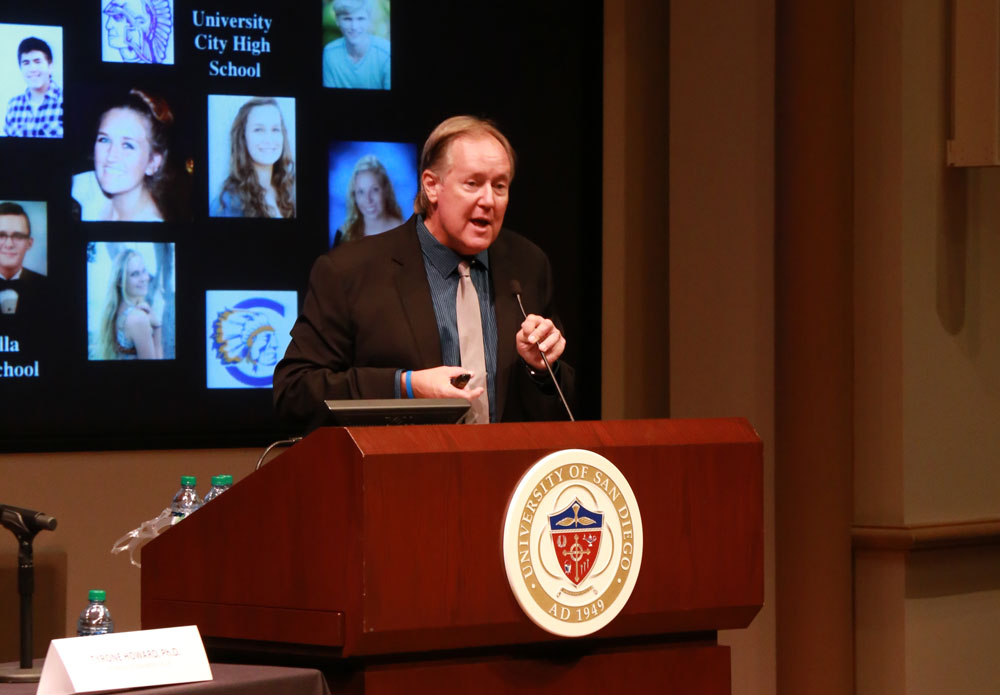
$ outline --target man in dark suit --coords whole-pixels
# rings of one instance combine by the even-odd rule
[[[45,287],[46,277],[23,267],[24,257],[35,241],[31,236],[30,220],[24,210],[18,203],[4,202],[0,204],[0,315],[23,315],[28,312]]]
[[[422,150],[420,190],[412,219],[393,230],[336,247],[315,262],[302,312],[291,332],[292,340],[274,375],[274,402],[281,418],[309,428],[323,423],[325,399],[380,398],[465,398],[483,413],[478,421],[504,421],[562,419],[566,416],[540,354],[544,352],[568,396],[574,375],[571,366],[558,363],[567,343],[553,317],[551,269],[545,255],[534,243],[502,227],[515,160],[509,142],[491,122],[466,116],[447,119],[432,132]],[[466,361],[470,332],[462,326],[462,312],[455,304],[470,281],[475,289],[472,304],[479,307],[475,343],[486,369],[471,370]],[[535,313],[522,317],[513,288],[520,287],[526,307]],[[452,384],[452,378],[473,371],[473,377],[465,389]]]

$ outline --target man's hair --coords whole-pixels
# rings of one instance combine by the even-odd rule
[[[20,42],[18,49],[18,53],[17,60],[20,65],[21,57],[25,54],[34,51],[40,51],[46,56],[47,62],[51,64],[52,60],[52,53],[48,44],[44,41],[36,37],[28,37]]]
[[[370,18],[373,13],[372,11],[371,0],[334,0],[333,4],[333,8],[335,15],[350,14],[355,14],[361,11],[366,12]]]
[[[31,224],[30,219],[21,205],[13,202],[4,202],[0,204],[0,216],[7,215],[21,215],[25,220],[29,237],[31,234]]]
[[[414,212],[426,216],[430,208],[430,202],[423,188],[422,179],[423,172],[429,169],[442,178],[450,164],[450,145],[458,138],[464,136],[474,137],[491,136],[501,144],[506,152],[510,163],[510,180],[513,181],[515,165],[515,153],[508,140],[492,121],[468,115],[450,117],[438,125],[428,137],[423,147],[418,175],[421,179],[417,196],[414,203]]]

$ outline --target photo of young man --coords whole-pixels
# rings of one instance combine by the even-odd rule
[[[26,266],[26,257],[35,245],[36,238],[32,233],[32,223],[26,206],[32,210],[41,223],[39,231],[43,238],[40,250],[44,253],[45,219],[45,202],[24,203],[5,201],[0,203],[0,315],[25,315],[42,302],[42,296],[47,286],[47,279],[45,275]],[[44,260],[40,261],[35,254],[33,266],[45,270]]]
[[[388,35],[388,14],[389,4],[387,0],[379,0],[376,13],[376,0],[334,0],[325,7],[324,23],[328,24],[331,13],[335,20],[335,24],[326,35],[339,37],[325,44],[323,55],[323,86],[335,88],[389,90],[391,85],[391,53]]]
[[[4,118],[4,135],[10,137],[39,138],[63,138],[63,95],[53,63],[53,53],[50,43],[36,36],[28,36],[19,42],[17,50],[17,63],[25,87],[24,91],[9,99]]]

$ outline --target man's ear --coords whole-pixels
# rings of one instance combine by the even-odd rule
[[[421,185],[426,196],[429,202],[433,204],[437,204],[440,184],[440,178],[430,169],[425,169],[421,176]]]

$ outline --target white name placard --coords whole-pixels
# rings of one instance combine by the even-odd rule
[[[41,674],[37,695],[66,695],[104,690],[114,690],[212,680],[212,674],[197,626],[180,627],[51,640]]]

